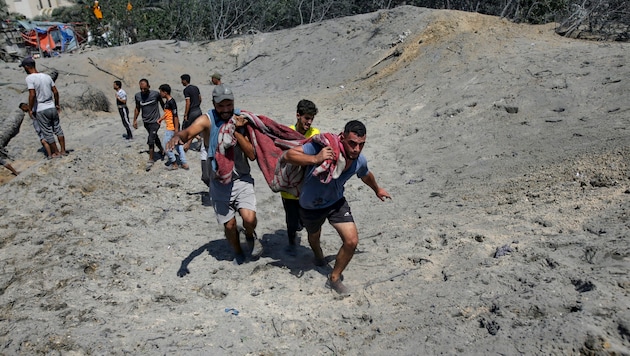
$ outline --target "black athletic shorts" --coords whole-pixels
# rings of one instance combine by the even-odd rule
[[[329,207],[318,209],[305,209],[300,207],[299,211],[301,220],[308,233],[315,233],[319,230],[327,218],[330,224],[350,222],[354,222],[350,207],[344,197]]]

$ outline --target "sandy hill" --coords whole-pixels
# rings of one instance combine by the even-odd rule
[[[555,35],[552,26],[517,25],[491,16],[402,6],[395,9],[303,26],[293,29],[200,44],[156,40],[122,47],[98,49],[38,61],[39,70],[55,68],[60,74],[57,84],[66,108],[61,117],[71,156],[45,162],[29,122],[7,147],[22,175],[13,179],[3,170],[1,249],[0,338],[6,354],[310,354],[586,354],[630,354],[629,243],[629,91],[628,44],[569,40]],[[281,198],[269,190],[257,170],[258,230],[266,249],[262,259],[235,267],[211,208],[203,204],[207,191],[200,179],[196,152],[191,152],[192,170],[169,172],[159,166],[145,173],[146,133],[140,129],[131,143],[121,138],[124,131],[113,105],[112,81],[121,78],[129,95],[136,92],[139,78],[149,78],[153,88],[169,82],[180,107],[183,103],[179,75],[189,73],[201,90],[206,111],[211,100],[210,74],[217,70],[234,90],[240,107],[292,125],[298,99],[309,98],[321,108],[314,125],[325,131],[338,132],[349,119],[361,119],[368,126],[368,143],[364,151],[380,184],[394,196],[392,202],[380,203],[358,179],[348,182],[346,193],[360,232],[360,248],[344,275],[354,294],[340,301],[324,288],[325,272],[314,268],[305,234],[297,257],[287,256]],[[26,97],[23,71],[13,62],[0,67],[4,80],[0,106],[7,117]],[[112,102],[111,113],[77,109],[82,96],[101,91]],[[325,227],[322,247],[332,259],[341,243],[332,228]],[[192,272],[181,279],[176,275],[183,266]],[[224,312],[225,308],[238,308],[239,316]]]

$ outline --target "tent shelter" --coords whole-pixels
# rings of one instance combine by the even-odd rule
[[[58,53],[68,52],[76,49],[83,40],[80,36],[77,35],[73,25],[56,22],[24,21],[18,21],[19,25],[23,28],[22,36],[26,45],[32,47],[41,54],[52,56],[60,54]]]

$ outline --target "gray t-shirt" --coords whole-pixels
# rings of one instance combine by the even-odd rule
[[[27,89],[34,89],[36,93],[37,109],[41,111],[53,108],[55,108],[55,106],[52,88],[55,86],[54,82],[51,77],[47,74],[43,73],[33,73],[26,76]]]
[[[160,117],[160,113],[159,108],[160,104],[160,95],[157,91],[151,90],[147,93],[139,92],[135,94],[136,107],[140,108],[141,112],[142,119],[144,123],[156,123]]]

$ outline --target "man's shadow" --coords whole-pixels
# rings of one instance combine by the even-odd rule
[[[264,249],[264,251],[261,257],[267,257],[274,260],[265,264],[284,269],[288,269],[290,273],[298,278],[302,277],[306,271],[314,270],[326,277],[332,270],[331,263],[335,259],[336,255],[330,255],[325,257],[327,264],[323,266],[317,266],[314,264],[313,254],[310,247],[301,245],[299,239],[297,241],[297,246],[293,249],[288,248],[288,238],[285,230],[277,230],[273,233],[264,234],[261,238]],[[232,261],[234,256],[233,252],[226,239],[222,238],[220,239],[211,241],[192,251],[182,262],[177,274],[179,277],[183,277],[190,273],[188,266],[195,258],[206,252],[211,255],[218,261]],[[247,257],[245,263],[250,263],[252,260],[248,250],[247,244],[242,241],[244,237],[241,235],[241,246],[246,253]]]
[[[266,264],[283,269],[288,269],[290,274],[300,278],[308,271],[313,270],[325,276],[332,272],[331,264],[335,259],[337,255],[331,255],[325,256],[326,264],[322,266],[316,266],[314,263],[314,256],[307,240],[307,234],[305,230],[301,232],[296,240],[296,245],[291,248],[288,243],[288,238],[286,230],[277,230],[273,233],[264,234],[262,238],[262,242],[265,249],[262,257],[267,257],[274,260]],[[305,244],[302,243],[302,236]]]

